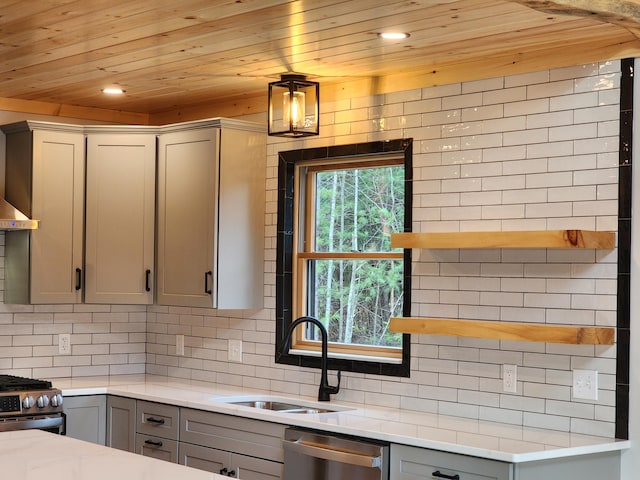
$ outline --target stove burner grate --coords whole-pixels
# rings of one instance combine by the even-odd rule
[[[49,381],[37,379],[32,379],[24,377],[9,375],[0,375],[0,392],[22,391],[31,390],[44,390],[52,388],[52,383]]]

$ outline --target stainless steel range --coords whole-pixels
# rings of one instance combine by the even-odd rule
[[[64,435],[65,427],[65,415],[63,411],[63,397],[60,390],[52,387],[51,382],[45,380],[33,379],[9,375],[0,375],[0,432],[5,431],[29,429],[36,429],[45,430]]]

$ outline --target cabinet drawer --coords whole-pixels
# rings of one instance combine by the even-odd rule
[[[146,456],[175,463],[178,461],[178,442],[175,440],[169,440],[165,438],[157,437],[141,434],[136,434],[136,453]]]
[[[138,401],[136,407],[137,414],[136,431],[138,433],[176,440],[178,439],[179,409],[177,406],[167,405],[143,401]]]
[[[180,441],[224,450],[266,459],[282,463],[284,457],[282,444],[285,426],[268,422],[227,415],[188,409],[181,409]]]
[[[441,479],[452,478],[458,475],[461,480],[513,480],[512,465],[508,463],[456,454],[414,447],[392,444],[390,452],[390,460],[391,478],[395,480]]]

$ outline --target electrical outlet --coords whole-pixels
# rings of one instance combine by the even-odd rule
[[[589,370],[573,370],[573,397],[579,399],[598,400],[598,388],[597,371]]]
[[[235,362],[242,362],[242,340],[229,339],[228,344],[228,360]]]
[[[66,333],[62,334],[59,334],[58,341],[59,339],[59,345],[58,343],[59,350],[59,354],[62,355],[70,355],[71,351],[70,334]]]
[[[506,392],[517,393],[517,365],[504,364],[502,369],[503,377],[503,391]]]
[[[184,356],[185,352],[185,347],[184,343],[185,339],[184,340],[184,335],[176,335],[176,355],[180,356]]]

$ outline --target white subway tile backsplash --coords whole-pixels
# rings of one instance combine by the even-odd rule
[[[93,305],[0,306],[0,370],[45,377],[146,373],[261,389],[280,394],[317,395],[318,371],[274,364],[277,197],[277,152],[285,150],[407,137],[414,138],[413,227],[415,231],[477,231],[585,228],[617,230],[619,62],[595,64],[322,103],[321,137],[283,141],[270,138],[268,149],[265,255],[265,309],[258,311],[221,311],[181,307]],[[346,373],[337,399],[557,430],[614,435],[616,346],[579,346],[424,335],[412,335],[412,377],[403,379]],[[617,251],[540,249],[413,250],[411,315],[513,322],[616,325]],[[571,370],[577,368],[598,369],[601,382],[600,401],[578,401],[571,398]],[[517,364],[519,377],[517,394],[502,393],[501,365]],[[243,340],[244,363],[227,362],[227,339]],[[57,334],[72,333],[73,355],[57,355]],[[175,334],[185,334],[186,356],[175,356]],[[0,233],[0,256],[5,236]]]

